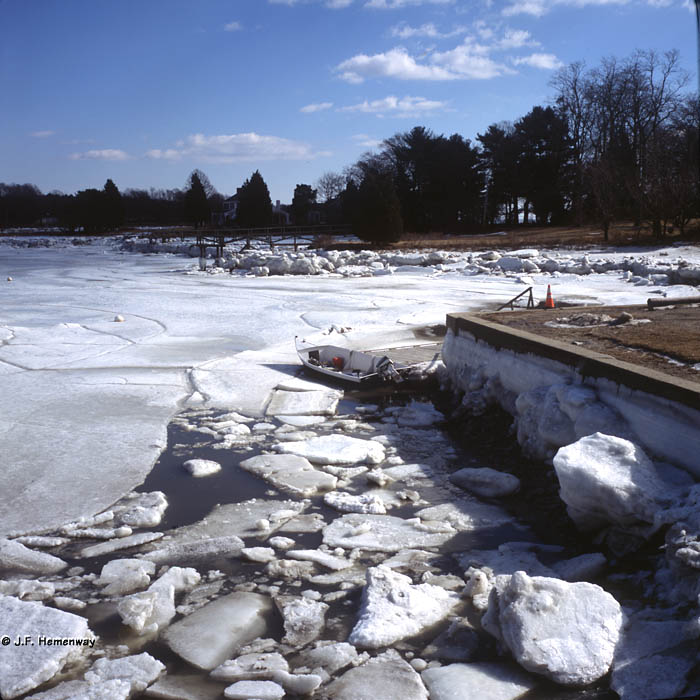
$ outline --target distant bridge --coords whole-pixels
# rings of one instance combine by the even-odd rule
[[[255,242],[266,244],[271,247],[282,246],[291,246],[296,250],[300,244],[308,245],[323,237],[338,237],[351,235],[351,226],[344,224],[325,224],[304,226],[278,226],[251,228],[204,228],[198,229],[184,226],[141,228],[117,232],[93,232],[64,230],[55,228],[42,230],[36,229],[15,229],[0,231],[0,235],[9,236],[111,236],[117,235],[134,236],[149,240],[152,244],[158,241],[165,242],[174,239],[195,239],[195,243],[200,249],[202,258],[207,247],[216,247],[218,257],[223,256],[224,246],[241,242],[245,248]]]
[[[143,238],[148,238],[152,243],[159,239],[163,242],[173,238],[194,238],[203,258],[207,247],[216,247],[218,257],[223,256],[224,246],[234,243],[244,243],[244,248],[250,246],[252,242],[267,244],[271,248],[279,246],[292,246],[296,251],[301,243],[307,245],[313,243],[322,237],[334,237],[347,236],[351,234],[351,227],[347,225],[327,225],[297,226],[275,226],[269,227],[228,229],[218,228],[189,229],[179,228],[144,231],[138,235]]]

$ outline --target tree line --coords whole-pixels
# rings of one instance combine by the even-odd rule
[[[352,202],[349,212],[357,229],[372,238],[382,229],[385,239],[398,238],[402,231],[467,233],[489,225],[600,223],[607,241],[610,224],[615,220],[631,220],[637,225],[648,223],[659,238],[676,227],[682,232],[690,219],[700,215],[698,179],[698,95],[687,93],[688,75],[680,68],[678,52],[638,51],[626,59],[607,58],[591,70],[578,62],[560,70],[551,82],[555,92],[551,105],[537,106],[517,121],[493,123],[472,142],[457,134],[446,137],[419,126],[385,140],[377,153],[367,154],[345,172],[349,183],[341,195]]]
[[[405,232],[471,233],[494,225],[600,223],[606,237],[614,220],[631,220],[637,225],[647,222],[659,238],[675,228],[682,232],[691,219],[700,215],[698,177],[698,96],[686,91],[689,78],[680,67],[678,52],[637,51],[625,59],[607,58],[591,69],[578,62],[559,70],[551,82],[554,94],[549,105],[537,105],[517,121],[494,123],[472,141],[458,134],[443,136],[421,125],[386,139],[376,152],[367,153],[341,173],[326,172],[315,185],[297,184],[291,205],[274,212],[267,185],[257,169],[237,190],[235,224],[242,227],[267,226],[273,223],[309,223],[316,212],[330,223],[348,222],[363,240],[396,240]],[[101,190],[84,190],[70,196],[55,192],[44,195],[33,185],[0,185],[0,226],[32,225],[50,215],[65,227],[108,231],[123,224],[170,225],[183,222],[198,226],[225,221],[225,198],[215,190],[204,173],[195,169],[182,190],[127,190],[122,194],[109,179]]]

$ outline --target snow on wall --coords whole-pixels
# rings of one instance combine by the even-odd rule
[[[655,456],[682,467],[700,478],[700,463],[696,450],[700,442],[700,411],[669,399],[633,389],[606,378],[584,377],[573,366],[531,353],[495,347],[466,330],[449,328],[445,338],[442,353],[449,377],[457,389],[464,392],[463,406],[465,411],[478,414],[489,405],[498,404],[514,416],[519,444],[527,454],[539,459],[550,460],[559,448],[595,432],[602,432],[635,441]]]

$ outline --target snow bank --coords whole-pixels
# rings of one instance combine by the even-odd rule
[[[700,439],[700,410],[657,396],[634,390],[607,379],[593,376],[581,377],[576,367],[541,356],[492,345],[463,329],[456,332],[449,328],[441,351],[447,372],[455,388],[465,393],[462,404],[465,412],[479,414],[492,404],[498,404],[514,416],[518,440],[526,454],[540,460],[551,460],[558,449],[592,433],[599,432],[633,440],[652,453],[699,476],[700,470],[695,447]]]

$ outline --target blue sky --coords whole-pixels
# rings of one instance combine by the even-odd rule
[[[383,139],[422,124],[439,134],[459,133],[472,140],[494,122],[517,119],[553,95],[548,83],[558,67],[580,60],[593,67],[605,56],[625,57],[637,49],[680,50],[682,65],[691,75],[689,91],[696,87],[695,9],[689,0],[191,0],[0,0],[0,182],[34,182],[42,191],[59,190],[70,193],[113,179],[119,188],[181,188],[194,167],[204,171],[218,190],[229,195],[257,168],[264,175],[273,199],[290,202],[295,183],[314,183],[323,172],[341,170]]]

